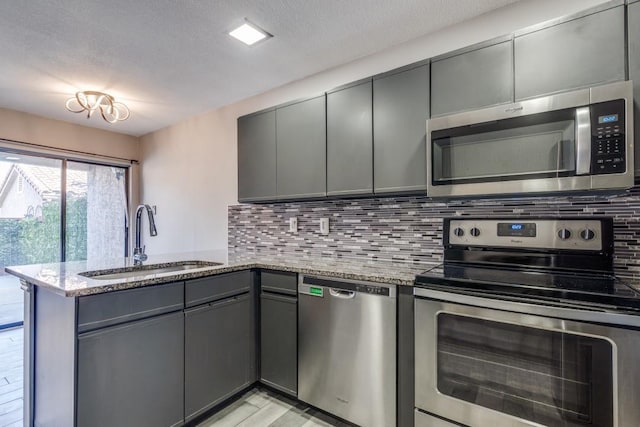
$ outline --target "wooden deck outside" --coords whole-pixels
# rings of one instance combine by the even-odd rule
[[[23,414],[23,327],[0,331],[0,427],[15,427],[22,426]]]
[[[4,325],[19,326],[15,324],[23,322],[23,292],[20,288],[20,283],[18,278],[4,274],[0,274],[0,331]]]

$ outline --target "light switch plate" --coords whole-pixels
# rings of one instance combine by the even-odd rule
[[[329,222],[329,218],[321,218],[320,221],[320,233],[324,235],[328,235],[330,230]]]
[[[292,217],[290,218],[289,219],[289,232],[297,233],[298,229],[298,226],[297,217]]]

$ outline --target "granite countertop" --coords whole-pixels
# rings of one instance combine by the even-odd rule
[[[129,258],[107,260],[25,265],[6,267],[5,271],[29,283],[46,288],[62,296],[75,297],[140,287],[175,281],[191,279],[253,268],[268,269],[355,280],[359,280],[407,286],[413,286],[415,275],[433,267],[435,264],[354,259],[330,257],[268,257],[257,255],[228,257],[225,250],[148,256],[150,257],[143,265],[148,266],[183,261],[195,261],[218,262],[218,266],[208,266],[182,271],[151,274],[142,270],[134,276],[115,279],[97,279],[81,275],[80,273],[99,270],[110,271],[133,267],[133,260]]]

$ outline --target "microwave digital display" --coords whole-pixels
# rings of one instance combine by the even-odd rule
[[[497,236],[520,237],[536,237],[536,223],[498,223]]]
[[[601,124],[616,122],[618,121],[618,114],[612,114],[608,115],[600,116],[598,118],[598,123]]]

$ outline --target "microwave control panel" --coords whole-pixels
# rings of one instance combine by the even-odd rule
[[[591,174],[603,174],[624,173],[626,170],[626,158],[625,117],[625,100],[616,100],[600,103],[590,105],[592,140],[591,167]]]

